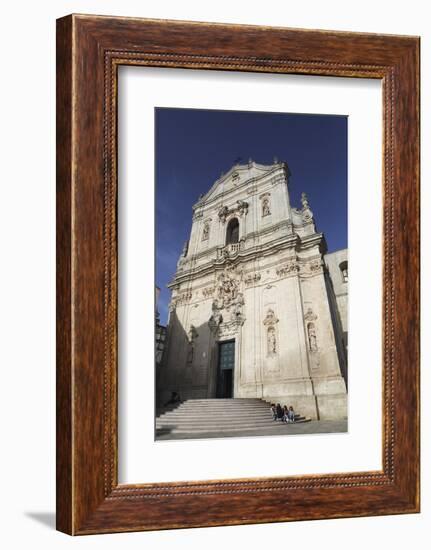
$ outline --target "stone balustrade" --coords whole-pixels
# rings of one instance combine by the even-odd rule
[[[232,243],[227,245],[223,247],[219,247],[217,250],[217,259],[222,259],[226,257],[231,257],[237,255],[240,251],[244,249],[244,242],[242,239],[240,242],[236,243]]]

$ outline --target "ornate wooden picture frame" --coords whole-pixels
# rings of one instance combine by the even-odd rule
[[[123,18],[71,15],[57,21],[57,529],[70,534],[83,534],[407,513],[419,512],[419,39],[414,37]],[[383,87],[383,203],[383,408],[382,471],[269,478],[178,482],[125,485],[118,483],[117,390],[117,70],[120,65],[164,67],[381,79]]]

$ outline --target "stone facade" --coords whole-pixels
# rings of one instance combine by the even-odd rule
[[[306,195],[302,194],[300,208],[290,205],[288,165],[282,161],[266,166],[250,161],[245,165],[237,165],[216,181],[212,187],[193,207],[193,220],[191,234],[178,261],[177,270],[169,286],[172,291],[167,343],[157,385],[157,397],[160,403],[177,390],[182,399],[222,397],[256,397],[291,405],[302,414],[315,419],[345,418],[347,414],[346,371],[346,352],[335,309],[337,303],[330,280],[330,272],[324,258],[326,246],[323,234],[316,231],[313,215]],[[228,351],[233,354],[231,358],[223,358]],[[231,347],[222,346],[229,341]]]

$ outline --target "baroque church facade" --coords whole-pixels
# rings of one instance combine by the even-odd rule
[[[168,286],[172,292],[166,346],[162,363],[157,374],[157,402],[162,403],[175,391],[184,399],[228,397],[243,398],[256,397],[293,406],[295,410],[313,419],[339,419],[347,417],[347,250],[326,254],[325,236],[316,230],[313,214],[306,195],[302,194],[300,208],[291,206],[289,192],[289,169],[284,161],[262,166],[251,160],[247,164],[234,166],[217,180],[211,188],[193,207],[193,219],[190,237],[179,258],[175,275]]]

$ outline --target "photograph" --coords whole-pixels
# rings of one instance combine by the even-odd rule
[[[269,436],[348,432],[348,116],[336,115],[155,107],[155,133],[155,440]]]

